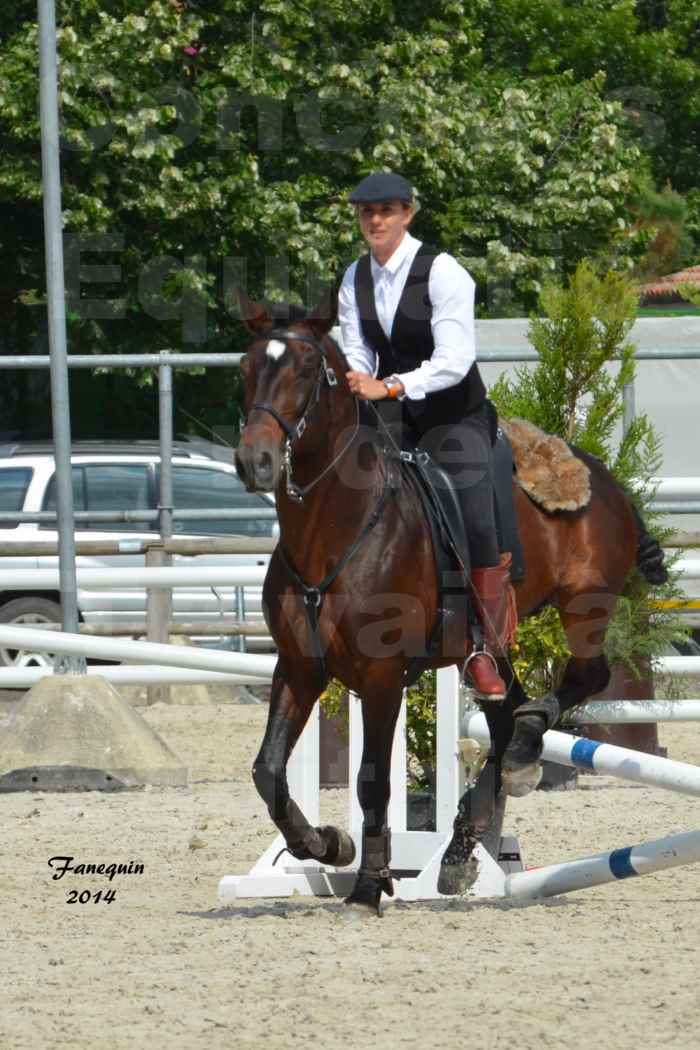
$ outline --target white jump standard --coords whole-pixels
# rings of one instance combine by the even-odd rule
[[[395,899],[407,901],[440,898],[437,883],[442,855],[451,835],[452,823],[458,800],[464,789],[464,778],[455,743],[459,721],[459,701],[456,695],[441,703],[437,737],[438,767],[436,814],[436,831],[408,831],[406,827],[406,748],[404,703],[396,728],[392,755],[391,798],[389,805],[389,823],[392,830],[392,870],[400,876],[395,882]],[[279,834],[247,875],[226,875],[219,883],[218,899],[227,904],[239,898],[285,897],[296,894],[345,897],[351,892],[357,876],[357,863],[342,869],[320,864],[314,860],[299,861],[284,851],[285,841]],[[290,793],[312,824],[319,823],[319,713],[317,705],[291,756],[288,767]],[[475,891],[481,897],[493,896],[492,887],[502,888],[506,874],[521,870],[517,839],[506,837],[498,843],[499,863],[482,846],[477,847],[480,869]],[[350,697],[350,785],[355,784],[360,765],[362,742],[360,703],[356,697]],[[348,823],[356,848],[360,846],[362,817],[355,791],[350,790]]]

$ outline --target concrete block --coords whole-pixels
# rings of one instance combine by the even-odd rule
[[[105,771],[127,786],[157,785],[184,786],[187,782],[187,770],[181,761],[129,703],[102,677],[91,675],[50,675],[37,682],[9,712],[0,718],[0,776],[30,767],[66,766]]]

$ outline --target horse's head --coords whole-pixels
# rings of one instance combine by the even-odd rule
[[[318,409],[324,384],[334,386],[341,380],[336,360],[329,362],[328,356],[336,349],[327,334],[332,324],[333,314],[330,301],[323,301],[309,316],[278,323],[261,304],[253,303],[241,292],[240,298],[243,320],[257,338],[241,361],[241,370],[244,378],[246,423],[234,458],[237,472],[249,491],[272,491],[278,483],[286,455],[314,447],[315,442],[306,435],[307,426]]]

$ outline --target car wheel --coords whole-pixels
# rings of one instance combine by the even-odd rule
[[[29,627],[42,623],[61,623],[61,607],[55,602],[39,597],[28,597],[10,601],[0,607],[0,623],[7,625],[25,625]],[[47,652],[33,652],[22,649],[0,648],[0,667],[53,667],[54,654]]]

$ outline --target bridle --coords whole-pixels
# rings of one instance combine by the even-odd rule
[[[286,329],[274,329],[265,337],[269,341],[274,339],[284,343],[291,341],[303,342],[315,349],[319,355],[319,366],[315,381],[300,417],[295,424],[291,424],[268,402],[256,402],[251,406],[250,411],[264,411],[272,416],[286,435],[282,466],[286,479],[286,493],[294,502],[301,503],[305,497],[337,464],[347,451],[356,437],[360,427],[359,402],[355,398],[356,417],[354,429],[349,439],[342,449],[320,474],[304,487],[295,484],[292,477],[292,458],[293,444],[303,436],[307,427],[307,422],[319,405],[323,386],[325,382],[331,390],[339,385],[335,370],[329,364],[325,349],[321,343],[311,337]]]

